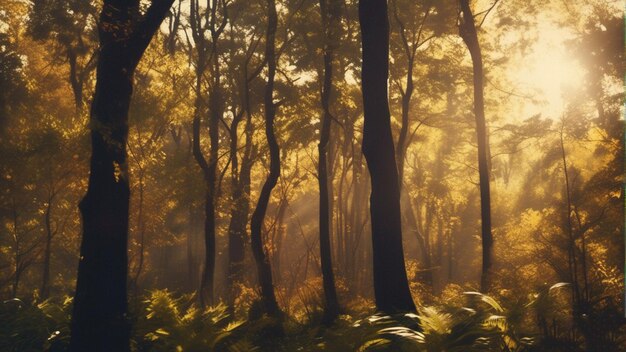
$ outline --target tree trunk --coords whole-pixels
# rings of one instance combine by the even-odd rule
[[[482,257],[481,290],[486,293],[491,287],[493,247],[493,243],[491,219],[491,210],[489,165],[488,140],[484,108],[484,76],[481,49],[478,39],[473,15],[469,4],[469,0],[460,0],[460,4],[462,13],[462,20],[459,27],[459,32],[461,37],[467,46],[471,56],[473,67],[474,101],[474,109],[476,124],[478,155],[479,177],[481,201],[481,221]]]
[[[205,241],[205,261],[199,291],[200,306],[212,305],[214,301],[214,287],[216,244],[216,214],[215,210],[217,194],[217,175],[219,140],[219,122],[222,114],[221,90],[220,85],[221,75],[217,42],[227,22],[227,11],[225,2],[221,2],[223,18],[218,22],[218,4],[216,0],[211,1],[204,14],[200,13],[199,1],[190,1],[190,18],[192,34],[198,56],[196,64],[196,100],[193,127],[193,153],[196,160],[202,170],[206,186],[205,199],[205,219],[204,223]],[[206,66],[210,67],[211,79],[209,93],[209,130],[210,148],[208,163],[203,154],[200,145],[200,118],[202,101],[201,96],[202,92],[201,83]],[[210,53],[205,33],[208,29],[211,37]],[[212,58],[211,63],[207,62],[207,58]],[[204,18],[205,24],[201,23]]]
[[[323,320],[324,324],[331,324],[339,313],[339,305],[335,285],[331,254],[330,232],[331,228],[331,215],[329,207],[329,192],[327,150],[330,138],[331,123],[330,102],[333,85],[332,81],[333,67],[333,48],[332,37],[334,33],[336,14],[337,1],[330,0],[330,9],[326,0],[320,0],[320,6],[322,22],[322,27],[325,32],[323,86],[321,92],[321,104],[323,110],[321,124],[320,141],[318,146],[319,156],[318,167],[319,199],[319,228],[320,256],[325,302]]]
[[[51,223],[51,210],[52,206],[53,196],[50,196],[48,200],[45,213],[45,222],[46,240],[44,252],[43,271],[42,284],[40,296],[44,300],[48,298],[50,294],[50,274],[51,252],[51,246],[52,242],[53,234]]]
[[[13,207],[12,211],[13,223],[14,254],[14,260],[15,264],[14,268],[14,272],[12,292],[12,297],[16,299],[17,295],[22,272],[23,270],[22,259],[20,242],[20,235],[18,229],[18,216],[17,209],[15,204],[15,200],[13,198]]]
[[[250,104],[250,92],[249,83],[258,76],[261,70],[256,70],[252,75],[248,75],[248,60],[244,63],[243,88],[243,113],[246,117],[245,134],[245,147],[240,169],[238,169],[238,159],[237,155],[238,143],[237,127],[240,120],[234,120],[231,126],[231,138],[230,151],[233,171],[232,180],[233,191],[232,196],[233,205],[228,230],[228,249],[229,253],[228,274],[230,288],[228,302],[230,314],[234,316],[234,305],[238,292],[238,285],[243,281],[243,264],[245,257],[246,230],[250,207],[250,193],[251,171],[254,162],[253,149],[253,133],[252,114]]]
[[[273,130],[276,108],[273,98],[274,81],[276,70],[275,37],[278,22],[276,9],[275,0],[267,0],[268,12],[268,24],[266,38],[266,48],[265,55],[268,67],[267,74],[267,82],[264,97],[265,119],[265,131],[270,153],[270,171],[260,193],[259,198],[251,219],[251,247],[257,267],[259,284],[261,289],[261,301],[264,312],[271,316],[277,317],[281,315],[275,295],[269,259],[265,251],[261,233],[271,193],[277,182],[280,175],[280,150]]]
[[[100,16],[99,27],[100,44],[96,88],[91,109],[91,133],[92,151],[88,191],[79,206],[82,215],[83,227],[78,274],[71,326],[70,351],[130,351],[130,331],[127,319],[127,253],[129,202],[130,195],[126,157],[126,147],[128,131],[128,113],[133,87],[133,74],[138,63],[153,35],[158,29],[173,0],[154,0],[143,16],[138,15],[139,1],[105,0]]]
[[[415,307],[409,288],[406,273],[402,243],[400,193],[393,141],[391,132],[387,85],[389,62],[389,27],[386,0],[360,0],[359,5],[359,15],[362,38],[362,83],[364,110],[364,126],[362,148],[371,177],[372,192],[370,198],[370,209],[372,228],[372,235],[374,286],[376,305],[378,309],[385,312],[414,311]]]
[[[406,88],[401,98],[401,111],[402,121],[397,144],[396,158],[398,165],[398,179],[399,185],[401,192],[403,186],[404,168],[406,153],[408,146],[407,140],[409,123],[409,115],[411,98],[414,90],[413,79],[414,60],[412,56],[408,56],[408,67]],[[407,55],[411,55],[408,52]]]
[[[229,256],[228,274],[231,287],[229,302],[231,313],[234,313],[234,301],[237,295],[236,289],[238,284],[242,282],[243,278],[243,265],[245,252],[246,230],[246,226],[250,209],[250,190],[251,170],[253,163],[251,155],[252,143],[252,131],[251,116],[249,113],[246,129],[246,150],[243,159],[238,179],[233,180],[233,206],[228,230],[229,242],[228,246]],[[236,146],[235,149],[230,151],[236,155]]]

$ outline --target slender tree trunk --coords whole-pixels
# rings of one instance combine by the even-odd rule
[[[212,27],[212,81],[209,99],[209,133],[210,141],[209,164],[206,170],[207,190],[205,209],[206,214],[205,227],[205,263],[201,286],[201,303],[211,305],[215,304],[214,289],[215,266],[216,256],[216,221],[217,183],[219,140],[219,121],[222,116],[221,87],[221,72],[219,62],[219,53],[217,49],[217,41],[221,32],[216,32],[215,27]],[[213,9],[217,7],[216,1],[213,1]]]
[[[250,189],[251,169],[253,164],[252,153],[252,129],[251,114],[247,111],[246,132],[246,145],[241,167],[238,178],[233,177],[233,196],[232,194],[233,206],[228,230],[229,242],[228,248],[229,254],[229,262],[228,269],[229,283],[231,287],[228,305],[232,315],[234,312],[234,302],[238,293],[238,285],[243,281],[243,265],[245,253],[246,227],[250,210]],[[231,145],[231,153],[236,157],[237,149],[236,145]]]
[[[237,156],[238,146],[238,140],[237,127],[240,121],[239,119],[233,121],[231,128],[231,140],[230,151],[233,171],[232,180],[233,191],[232,196],[233,205],[228,230],[229,241],[228,246],[229,255],[228,274],[230,287],[228,302],[230,314],[234,316],[234,306],[238,291],[239,284],[243,281],[243,264],[245,257],[245,248],[247,229],[247,223],[250,210],[250,193],[251,171],[254,161],[254,155],[252,114],[250,100],[250,84],[261,72],[262,65],[250,74],[248,67],[253,51],[247,56],[243,66],[242,113],[246,116],[245,133],[245,147],[240,169],[238,169],[238,160]]]
[[[21,277],[22,268],[21,251],[21,246],[20,235],[18,229],[18,214],[14,198],[13,201],[13,207],[12,211],[13,223],[14,254],[14,272],[12,292],[12,296],[13,298],[17,297],[18,290]]]
[[[364,181],[363,171],[362,154],[358,151],[358,147],[353,144],[352,148],[353,152],[353,166],[352,175],[353,175],[355,191],[353,192],[352,199],[353,218],[352,225],[356,243],[352,250],[351,254],[353,271],[351,276],[349,276],[349,282],[352,291],[358,292],[357,284],[361,267],[360,256],[359,248],[363,248],[361,245],[364,234],[363,205],[364,202],[362,196],[365,192],[366,184]],[[349,136],[352,137],[354,133],[354,125],[352,122]]]
[[[231,162],[231,185],[232,189],[231,198],[232,203],[230,211],[230,219],[228,229],[228,282],[229,288],[227,301],[231,317],[234,317],[234,306],[237,295],[236,289],[240,282],[241,272],[241,267],[244,257],[244,245],[247,216],[247,211],[244,218],[242,206],[243,191],[239,176],[238,139],[238,125],[240,121],[240,117],[236,116],[233,121],[230,127],[230,143],[229,150]]]
[[[567,229],[568,243],[568,266],[570,277],[569,279],[573,286],[573,300],[577,306],[582,301],[580,292],[580,288],[578,276],[577,249],[573,230],[572,215],[571,217],[572,208],[569,177],[565,149],[563,131],[561,126],[560,136],[561,158],[562,156],[563,170],[565,183],[566,203],[566,207],[565,216]],[[574,320],[578,320],[576,312],[574,312]]]
[[[187,264],[188,286],[191,293],[197,289],[197,281],[195,254],[194,250],[195,246],[194,241],[194,236],[196,232],[196,217],[194,213],[194,208],[192,202],[190,202],[188,211],[189,221],[189,227],[187,235]]]
[[[405,157],[406,159],[406,151],[408,147],[407,139],[408,133],[409,119],[410,103],[414,89],[413,78],[414,60],[412,56],[408,56],[407,86],[401,98],[401,107],[402,121],[397,144],[396,158],[398,166],[398,179],[400,190],[402,191],[403,184]]]
[[[139,278],[143,270],[145,253],[145,231],[144,208],[144,171],[140,166],[139,175],[139,188],[138,213],[137,218],[139,237],[139,257],[137,266],[136,271],[134,276],[131,280],[131,289],[137,299],[139,291]]]
[[[204,211],[204,228],[205,250],[205,260],[198,291],[200,303],[203,306],[211,303],[212,299],[213,286],[211,281],[213,269],[211,270],[214,258],[212,254],[214,246],[214,228],[213,223],[214,211],[212,191],[212,182],[211,171],[213,170],[205,158],[201,149],[200,136],[202,105],[202,83],[203,71],[200,60],[196,69],[196,92],[193,124],[192,128],[193,140],[193,154],[196,161],[201,168],[205,184]]]
[[[322,113],[320,139],[318,146],[319,158],[318,164],[319,204],[319,229],[320,255],[325,303],[323,320],[326,325],[333,322],[339,313],[339,305],[337,297],[331,254],[332,252],[330,239],[331,227],[331,214],[329,206],[329,190],[327,148],[329,144],[331,128],[330,102],[333,85],[333,46],[334,22],[336,15],[332,9],[336,8],[335,0],[319,0],[322,22],[322,28],[325,33],[324,56],[323,86],[321,90],[321,97]]]
[[[456,231],[456,226],[457,225],[453,224],[448,236],[447,241],[447,254],[448,258],[447,279],[447,283],[451,283],[453,279],[454,265],[455,262],[454,257],[454,244],[453,240],[455,236],[454,235]]]
[[[82,215],[83,227],[77,283],[71,325],[70,351],[130,351],[130,331],[127,319],[127,253],[129,200],[130,196],[126,149],[128,130],[128,113],[133,87],[133,73],[153,35],[158,29],[173,0],[154,0],[143,16],[138,15],[139,1],[105,0],[100,16],[99,25],[100,44],[96,88],[91,110],[91,133],[92,151],[88,191],[79,206]]]
[[[51,255],[51,249],[52,239],[54,235],[52,230],[51,221],[51,212],[53,197],[49,197],[48,202],[46,207],[44,223],[45,223],[46,239],[45,247],[44,251],[43,270],[42,285],[40,294],[42,299],[47,299],[50,294],[50,277]]]
[[[76,112],[80,114],[83,109],[83,83],[79,76],[78,71],[77,64],[77,56],[75,50],[69,44],[67,47],[67,56],[70,68],[69,79],[72,90],[74,97]]]
[[[480,185],[481,205],[481,222],[482,256],[481,289],[483,292],[487,292],[491,285],[493,249],[493,243],[491,217],[491,208],[490,187],[488,141],[487,131],[484,108],[484,77],[481,48],[478,40],[476,27],[474,22],[474,18],[470,7],[469,0],[460,0],[460,4],[462,13],[462,20],[459,28],[459,32],[469,51],[472,59],[473,69],[474,99],[474,108],[476,127],[478,150],[479,181]]]
[[[193,153],[196,160],[202,170],[206,186],[205,197],[205,219],[204,223],[205,243],[205,259],[199,291],[200,306],[212,305],[214,301],[214,287],[216,244],[216,214],[215,210],[217,194],[217,177],[219,138],[219,122],[222,115],[221,88],[221,74],[219,62],[218,41],[227,23],[227,3],[213,0],[207,6],[206,12],[201,15],[199,1],[190,1],[190,18],[192,34],[198,56],[196,67],[196,100],[193,127]],[[207,64],[212,76],[209,91],[209,136],[210,142],[209,161],[205,159],[200,146],[200,135],[201,95],[202,91],[201,82]],[[218,22],[218,8],[221,4],[223,18]],[[210,33],[211,40],[209,49],[206,34],[207,29]],[[211,62],[207,62],[207,58],[211,58]]]
[[[273,129],[276,110],[276,106],[273,100],[274,82],[276,71],[275,37],[278,21],[275,0],[267,0],[268,12],[268,24],[266,38],[266,49],[265,54],[268,68],[267,73],[267,82],[264,97],[265,119],[265,132],[270,154],[270,172],[261,190],[260,195],[251,219],[251,246],[257,267],[259,284],[261,289],[261,299],[264,312],[271,316],[277,317],[281,315],[276,298],[273,285],[272,274],[269,259],[265,251],[262,236],[263,224],[272,191],[276,184],[280,175],[280,152]]]
[[[359,5],[359,15],[362,38],[362,81],[364,112],[365,116],[362,149],[370,172],[372,191],[370,198],[370,211],[371,215],[374,281],[374,286],[376,305],[379,310],[387,312],[404,311],[414,311],[415,307],[409,288],[406,273],[402,243],[400,193],[393,141],[391,130],[387,88],[389,61],[389,29],[387,5],[386,0],[360,0]]]

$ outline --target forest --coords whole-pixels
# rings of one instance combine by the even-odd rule
[[[624,2],[603,0],[0,0],[0,351],[140,352],[261,351],[459,351],[626,351],[624,207]]]

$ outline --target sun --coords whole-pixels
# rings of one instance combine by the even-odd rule
[[[513,74],[513,78],[524,90],[529,92],[538,103],[527,107],[535,113],[540,113],[547,117],[556,118],[564,111],[566,103],[565,94],[569,92],[573,92],[582,88],[585,71],[575,56],[567,51],[566,42],[569,34],[561,28],[544,25],[539,29],[541,34],[530,50],[530,54],[522,59],[519,69]]]

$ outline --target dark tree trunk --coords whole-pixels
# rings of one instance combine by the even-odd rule
[[[206,188],[205,193],[204,216],[205,261],[200,283],[199,294],[200,304],[204,306],[213,302],[213,284],[215,260],[215,206],[214,197],[215,191],[216,169],[217,160],[206,160],[202,152],[200,144],[200,120],[202,99],[201,96],[201,82],[202,74],[198,73],[196,79],[196,104],[193,123],[193,155],[202,170]],[[216,129],[211,118],[209,131],[210,129],[211,140],[213,139],[213,133],[212,129]],[[213,140],[210,147],[213,148]],[[211,156],[213,155],[213,151],[211,151]]]
[[[197,224],[197,217],[194,211],[195,209],[193,202],[190,202],[188,211],[189,221],[189,227],[187,235],[187,249],[186,253],[187,257],[187,276],[188,286],[189,292],[194,292],[198,289],[197,281],[198,277],[197,272],[197,265],[195,257],[195,242],[196,242],[194,238],[196,234]]]
[[[359,15],[362,39],[362,83],[364,110],[364,127],[362,148],[371,177],[372,192],[370,198],[370,207],[372,230],[374,285],[376,307],[383,312],[414,311],[415,307],[409,288],[406,273],[402,243],[400,193],[393,141],[391,132],[387,85],[389,62],[389,26],[386,0],[360,0],[359,5]]]
[[[268,12],[268,24],[266,38],[266,47],[265,56],[267,63],[267,81],[264,98],[265,120],[265,131],[270,153],[270,172],[263,186],[257,203],[251,219],[251,247],[257,267],[259,284],[261,289],[261,301],[264,312],[271,316],[280,316],[281,314],[275,295],[269,259],[265,251],[262,236],[263,224],[272,191],[276,184],[280,175],[280,156],[279,147],[273,130],[276,108],[273,98],[274,86],[274,81],[276,70],[275,37],[277,26],[277,16],[275,0],[267,0]]]
[[[192,33],[198,55],[198,59],[196,63],[196,100],[193,125],[193,153],[196,160],[202,170],[206,186],[205,199],[205,219],[204,223],[205,243],[205,261],[199,291],[200,306],[212,305],[214,301],[214,286],[216,247],[216,205],[217,175],[219,140],[219,122],[222,115],[221,88],[221,74],[219,62],[218,40],[227,22],[227,11],[225,2],[221,2],[223,18],[218,22],[218,0],[212,0],[210,8],[206,9],[207,13],[201,15],[198,1],[190,1],[190,18]],[[201,81],[207,65],[210,70],[211,78],[209,96],[209,136],[210,142],[209,161],[205,159],[200,146],[200,119],[202,103],[201,96],[202,92]],[[205,33],[208,29],[211,39],[210,53]],[[212,58],[211,63],[207,62],[207,58]],[[203,18],[206,22],[203,26]]]
[[[77,56],[73,48],[68,44],[67,52],[67,56],[70,68],[70,74],[69,79],[72,90],[74,97],[76,110],[79,114],[82,110],[83,106],[83,83],[79,76],[77,72]]]
[[[229,303],[231,313],[234,313],[234,303],[237,293],[237,285],[243,281],[243,266],[245,254],[246,232],[246,226],[248,219],[250,208],[250,190],[251,170],[253,163],[251,154],[252,150],[252,132],[251,115],[248,115],[246,130],[246,148],[238,178],[233,176],[233,192],[232,196],[233,204],[228,230],[228,234],[229,242],[228,246],[229,256],[228,275],[231,288]],[[236,158],[237,149],[236,144],[231,146],[231,154]]]
[[[12,211],[13,219],[13,223],[14,255],[14,263],[15,261],[12,293],[12,297],[15,298],[17,297],[21,276],[24,266],[22,260],[21,244],[20,237],[20,233],[18,229],[18,216],[17,209],[15,205],[15,201],[13,198],[13,207]]]
[[[414,89],[413,80],[413,75],[414,59],[410,56],[408,59],[408,64],[407,83],[406,88],[401,97],[401,111],[402,121],[397,144],[396,158],[398,165],[398,176],[399,186],[401,190],[403,186],[404,168],[406,153],[408,147],[408,143],[407,139],[408,135],[410,104]]]
[[[481,222],[482,256],[481,289],[484,293],[490,289],[492,272],[493,243],[491,219],[490,188],[488,140],[484,108],[484,75],[481,50],[473,15],[470,7],[469,0],[460,0],[460,4],[462,13],[462,20],[459,27],[459,33],[468,48],[472,59],[473,69],[474,101],[474,109],[476,126],[478,153],[479,178],[481,201]]]
[[[51,214],[52,202],[54,197],[52,195],[48,200],[45,213],[45,222],[46,240],[44,252],[43,270],[42,285],[40,294],[42,299],[47,299],[50,294],[50,275],[51,251],[52,239],[54,235],[51,224]]]
[[[158,29],[173,0],[154,0],[144,15],[139,16],[139,1],[105,0],[99,22],[100,44],[96,88],[91,110],[91,132],[92,152],[88,190],[80,205],[83,227],[78,274],[71,326],[70,351],[129,351],[130,328],[127,319],[127,253],[129,196],[128,169],[126,161],[126,147],[128,131],[128,111],[132,93],[134,71],[153,35]]]
[[[320,141],[318,147],[319,153],[318,170],[319,192],[320,199],[319,204],[319,227],[320,255],[325,302],[323,320],[325,324],[331,324],[338,315],[340,310],[336,292],[331,253],[330,232],[331,226],[331,215],[329,205],[329,193],[327,149],[330,138],[331,123],[330,102],[333,85],[332,80],[333,68],[334,30],[337,17],[337,1],[320,0],[320,6],[323,29],[325,33],[323,86],[321,92],[322,117],[321,124]]]
[[[238,294],[238,287],[243,279],[243,265],[245,257],[246,229],[250,208],[250,192],[251,170],[254,163],[253,148],[253,132],[252,115],[250,103],[250,90],[249,83],[260,74],[263,64],[249,76],[248,71],[249,55],[244,63],[242,107],[242,114],[235,117],[231,126],[230,134],[231,138],[230,153],[232,164],[232,202],[231,215],[228,230],[228,249],[229,253],[228,274],[230,288],[229,292],[228,303],[231,316],[234,316],[234,302]],[[240,169],[238,169],[238,137],[237,128],[244,114],[246,118],[245,133],[245,147]]]

